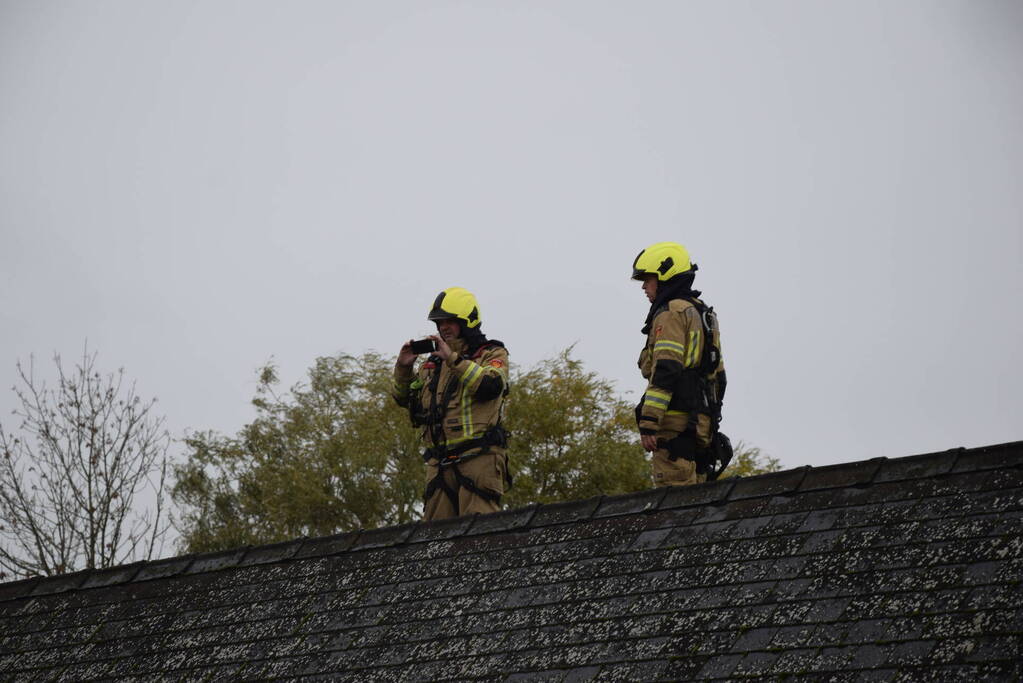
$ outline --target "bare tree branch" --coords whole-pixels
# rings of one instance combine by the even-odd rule
[[[162,418],[154,414],[155,399],[146,402],[137,397],[135,384],[125,385],[123,368],[104,377],[95,368],[96,355],[86,348],[73,370],[66,371],[58,355],[53,358],[58,377],[55,389],[36,378],[34,359],[27,366],[17,363],[19,385],[13,388],[21,406],[12,413],[20,420],[18,437],[0,428],[0,580],[39,575],[54,575],[86,568],[108,567],[153,556],[170,526],[164,499],[170,439]],[[156,499],[151,507],[135,504],[143,497]]]

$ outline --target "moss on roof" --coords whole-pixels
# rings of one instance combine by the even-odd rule
[[[0,585],[0,671],[5,679],[275,679],[321,676],[334,680],[656,680],[774,678],[917,680],[1020,680],[1023,621],[1023,441],[999,446],[785,471],[757,477],[517,509],[491,515],[417,524],[159,561]]]

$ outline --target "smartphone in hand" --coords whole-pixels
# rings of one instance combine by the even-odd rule
[[[410,349],[413,354],[419,355],[434,352],[437,348],[436,342],[432,339],[424,339],[420,340],[415,340],[411,342]]]

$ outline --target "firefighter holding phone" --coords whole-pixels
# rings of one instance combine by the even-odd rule
[[[503,401],[508,392],[508,353],[503,342],[489,339],[482,333],[480,312],[475,296],[465,288],[454,287],[443,290],[436,298],[427,318],[436,324],[438,333],[423,340],[406,342],[399,352],[394,371],[392,393],[398,404],[408,409],[414,425],[421,428],[426,466],[426,489],[424,495],[424,519],[428,520],[499,511],[501,497],[510,481],[507,464],[507,435],[501,424]],[[418,356],[427,356],[414,369]]]

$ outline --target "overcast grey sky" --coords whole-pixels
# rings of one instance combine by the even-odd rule
[[[579,357],[635,399],[644,386],[635,365],[647,302],[628,274],[639,249],[662,239],[683,242],[700,266],[697,285],[720,314],[729,382],[724,430],[795,467],[1023,439],[1023,319],[1023,3],[1008,0],[796,2],[451,2],[0,0],[0,387],[0,409],[9,414],[17,358],[78,355],[86,338],[108,370],[122,365],[144,395],[155,395],[173,433],[209,428],[232,433],[251,417],[256,368],[273,355],[289,385],[320,355],[373,349],[392,354],[404,339],[430,330],[424,315],[438,290],[460,284],[479,295],[486,333],[509,344],[512,362],[528,366],[573,343]]]

